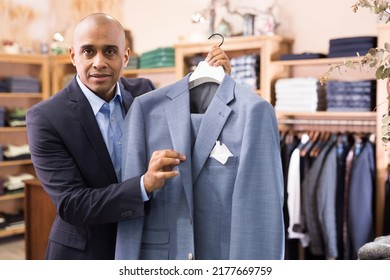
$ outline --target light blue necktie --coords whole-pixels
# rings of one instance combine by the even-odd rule
[[[114,166],[117,177],[119,182],[121,179],[121,164],[122,134],[123,136],[122,130],[124,121],[120,101],[117,95],[113,101],[112,108],[110,111],[110,106],[107,102],[101,107],[100,112],[104,114],[105,117],[108,124],[107,131],[107,135],[106,144],[108,148],[111,159]]]

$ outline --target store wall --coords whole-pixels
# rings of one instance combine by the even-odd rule
[[[206,9],[211,1],[207,0],[170,0],[166,1],[156,0],[72,0],[65,1],[51,0],[0,0],[0,23],[1,27],[0,40],[10,36],[14,39],[25,40],[26,35],[29,39],[28,43],[50,42],[53,32],[64,32],[66,39],[71,42],[71,36],[75,21],[86,13],[95,11],[100,7],[103,11],[114,15],[123,23],[124,27],[131,30],[134,40],[134,50],[139,53],[158,47],[169,46],[181,41],[206,39],[208,34],[208,24],[196,24],[191,22],[191,14]],[[274,11],[280,24],[276,31],[276,33],[295,39],[293,52],[327,52],[329,38],[333,38],[376,34],[376,16],[372,14],[366,9],[359,10],[357,14],[352,12],[351,7],[355,0],[330,0],[326,1],[314,0],[309,1],[305,0],[230,0],[230,9],[245,10],[248,6],[251,10],[264,11],[274,2],[276,3]],[[14,5],[23,5],[31,7],[35,13],[35,19],[27,25],[19,26],[19,32],[10,32],[11,28],[10,24],[5,22],[3,3]],[[232,25],[233,33],[238,33],[242,31],[243,22],[241,17],[237,15],[230,15],[226,18]],[[217,24],[226,14],[226,9],[220,3],[217,8]],[[75,5],[84,5],[78,12],[74,10]],[[85,7],[86,3],[91,3],[94,7]],[[216,0],[219,3],[225,1]]]

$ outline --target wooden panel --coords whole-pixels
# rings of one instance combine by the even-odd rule
[[[55,217],[55,209],[53,204],[38,179],[36,179],[25,181],[26,185],[25,190],[25,229],[26,251],[26,260],[39,260],[44,259],[48,238],[53,221]]]

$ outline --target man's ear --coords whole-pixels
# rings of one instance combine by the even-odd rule
[[[128,46],[125,50],[124,57],[124,68],[127,66],[129,58],[131,54],[131,51],[129,47]]]
[[[74,59],[75,53],[73,47],[70,47],[69,50],[70,57],[73,65],[76,66],[75,60]]]

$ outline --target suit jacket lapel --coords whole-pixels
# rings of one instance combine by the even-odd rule
[[[220,133],[230,115],[231,109],[227,104],[234,99],[234,87],[235,83],[233,79],[226,75],[218,88],[206,112],[203,117],[195,143],[192,155],[192,180],[195,184],[197,178],[199,175],[217,140]]]
[[[165,104],[165,112],[174,150],[186,155],[187,160],[179,164],[179,170],[188,203],[190,206],[191,216],[193,211],[192,179],[191,178],[191,126],[189,102],[188,81],[188,76],[175,84],[167,94],[169,100]]]
[[[75,113],[81,124],[91,145],[94,149],[106,171],[108,175],[113,182],[117,182],[116,174],[107,148],[101,133],[95,117],[91,107],[87,99],[81,90],[77,83],[75,77],[68,86],[68,93],[70,98],[73,103],[73,108],[71,108]]]
[[[134,99],[131,93],[125,89],[123,84],[120,80],[119,84],[122,97],[124,108],[126,113],[127,113]]]

